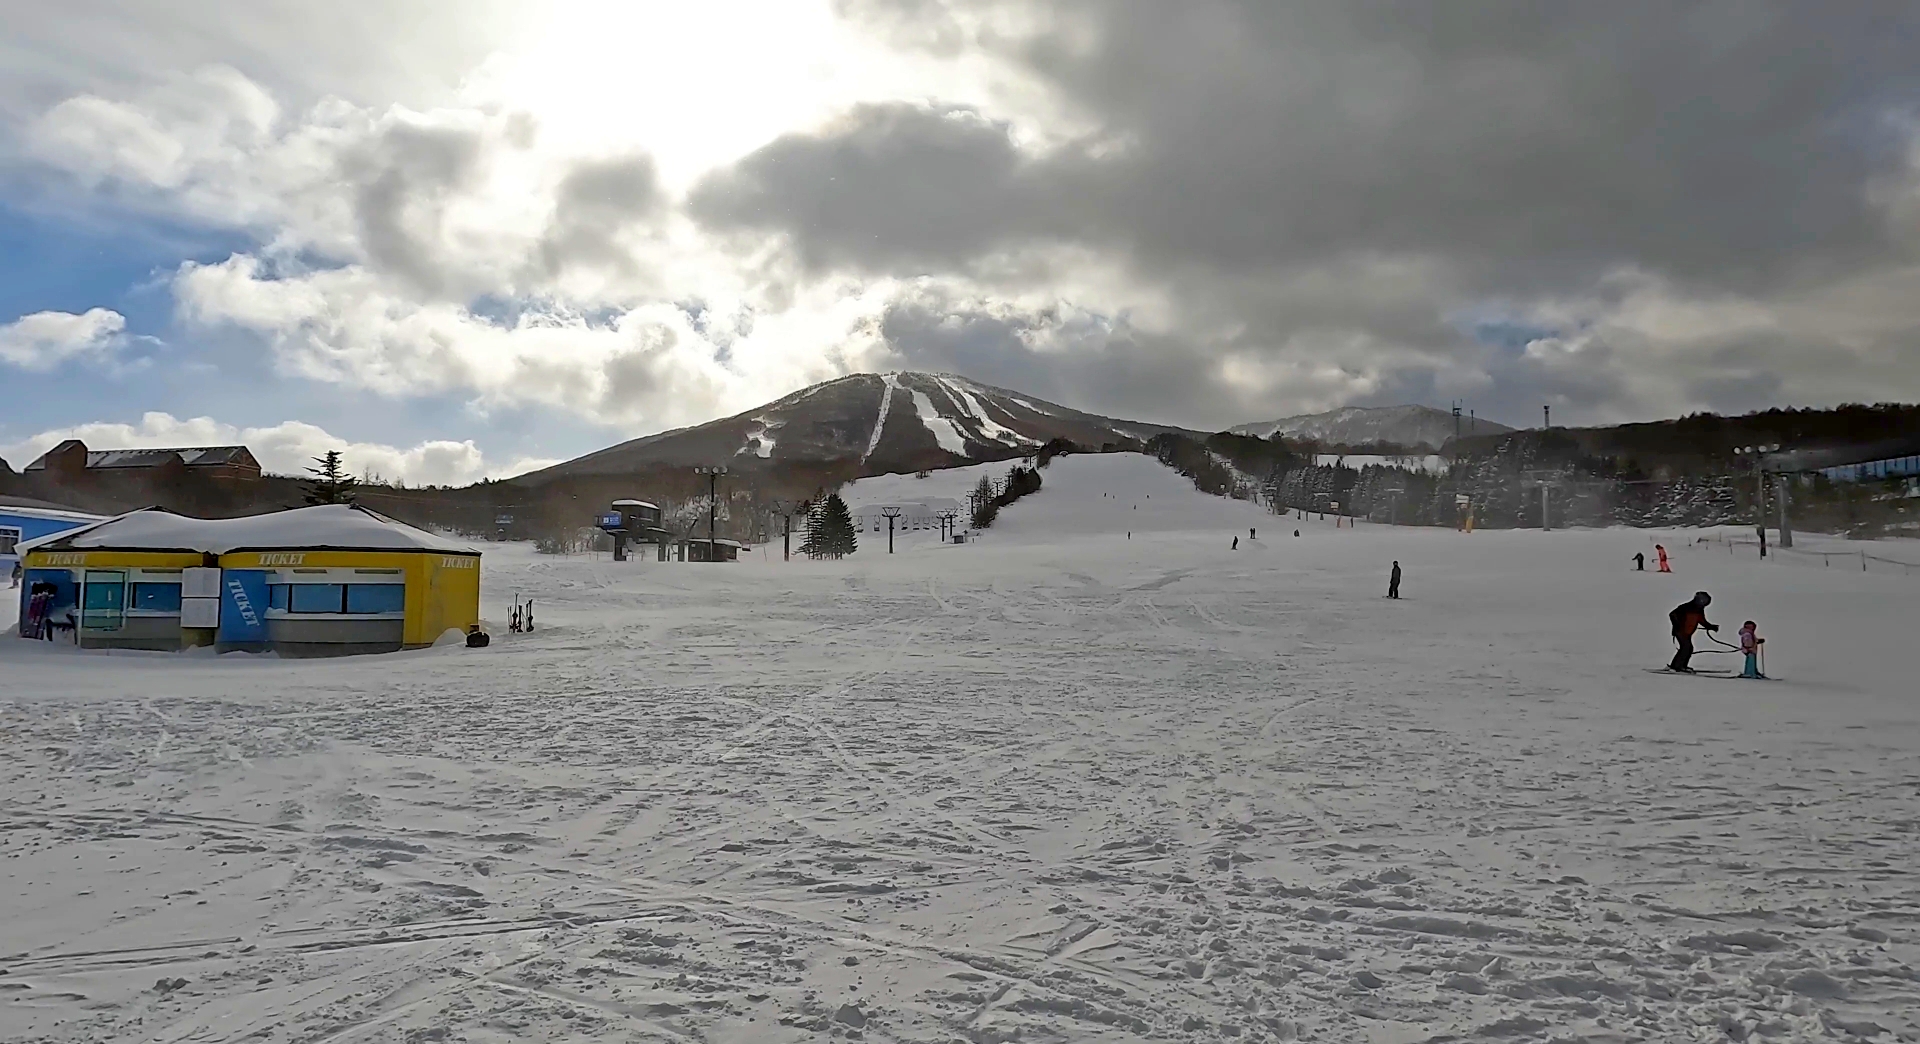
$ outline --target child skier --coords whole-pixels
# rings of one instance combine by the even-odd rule
[[[1766,639],[1757,637],[1755,621],[1747,620],[1739,631],[1739,646],[1744,656],[1745,663],[1741,678],[1764,679],[1768,677],[1758,670],[1758,654]]]
[[[1669,561],[1668,553],[1663,545],[1656,544],[1655,549],[1657,557],[1658,567],[1658,572],[1664,573],[1668,573],[1672,572]]]

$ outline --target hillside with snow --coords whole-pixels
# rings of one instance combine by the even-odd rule
[[[534,485],[564,477],[625,474],[659,466],[688,466],[723,463],[739,471],[776,471],[784,465],[847,464],[860,475],[908,472],[1028,455],[1053,438],[1065,438],[1085,448],[1144,442],[1158,433],[1183,429],[1098,416],[951,374],[902,372],[851,375],[809,387],[751,411],[709,423],[632,440],[511,481]]]
[[[1148,456],[1063,456],[991,528],[956,547],[929,530],[863,535],[849,559],[783,562],[778,541],[725,566],[535,554],[528,545],[486,545],[481,577],[493,644],[333,660],[96,652],[0,637],[3,970],[0,1039],[57,1044],[176,1042],[1029,1041],[1382,1044],[1434,1041],[1898,1041],[1920,1036],[1915,760],[1920,722],[1905,645],[1920,607],[1920,574],[1850,569],[1847,541],[1809,539],[1806,555],[1768,558],[1685,531],[1458,531],[1275,517],[1248,503],[1203,495]],[[1648,673],[1671,654],[1666,611],[1704,587],[1724,638],[1752,618],[1768,641],[1769,682]],[[954,497],[1007,465],[863,478],[844,491],[856,506]],[[1634,572],[1630,555],[1668,546],[1675,573]],[[509,604],[536,601],[537,629],[508,633]],[[1392,562],[1405,567],[1404,599],[1383,597]],[[1703,667],[1737,659],[1704,641]]]
[[[1326,412],[1240,425],[1230,429],[1234,432],[1266,438],[1278,435],[1337,445],[1357,445],[1387,443],[1404,447],[1437,450],[1454,437],[1456,421],[1451,412],[1420,405],[1404,405],[1389,407],[1347,407]],[[1488,420],[1460,418],[1460,430],[1462,436],[1495,434],[1515,430]]]

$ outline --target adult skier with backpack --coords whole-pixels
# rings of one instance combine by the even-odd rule
[[[1690,660],[1693,654],[1693,635],[1702,627],[1709,632],[1717,632],[1718,626],[1708,621],[1705,616],[1705,609],[1711,602],[1711,597],[1706,591],[1695,592],[1693,597],[1670,612],[1669,617],[1672,627],[1672,635],[1678,647],[1667,669],[1679,673],[1697,673],[1690,666]]]

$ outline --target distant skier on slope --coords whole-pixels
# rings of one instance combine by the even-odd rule
[[[1237,551],[1238,547],[1238,538],[1237,535],[1232,539],[1230,550],[1234,550]]]
[[[1636,564],[1636,571],[1645,571],[1645,565],[1646,555],[1642,552],[1638,552],[1632,557]]]
[[[1692,599],[1676,607],[1669,615],[1672,628],[1672,635],[1678,647],[1668,669],[1681,673],[1696,673],[1690,666],[1690,660],[1693,654],[1693,636],[1697,630],[1703,628],[1710,632],[1717,632],[1718,626],[1708,621],[1705,616],[1705,609],[1711,602],[1711,597],[1706,591],[1695,592]]]
[[[1670,565],[1668,554],[1663,545],[1656,544],[1655,549],[1657,555],[1658,567],[1658,571],[1662,573],[1668,573],[1672,572]]]
[[[1396,560],[1392,564],[1388,593],[1389,599],[1400,599],[1399,591],[1402,574],[1400,563]]]

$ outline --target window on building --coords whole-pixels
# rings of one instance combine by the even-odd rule
[[[278,584],[269,586],[269,597],[268,608],[275,610],[287,610],[290,585]]]
[[[176,613],[181,612],[182,598],[182,587],[180,583],[135,582],[130,585],[128,608],[137,611]]]
[[[405,584],[354,584],[347,586],[346,611],[351,614],[396,614],[404,612],[405,600]]]
[[[290,586],[288,610],[293,613],[342,613],[344,606],[345,584],[295,584]]]
[[[16,548],[22,537],[22,530],[14,527],[0,527],[0,555],[12,555],[16,553]]]

